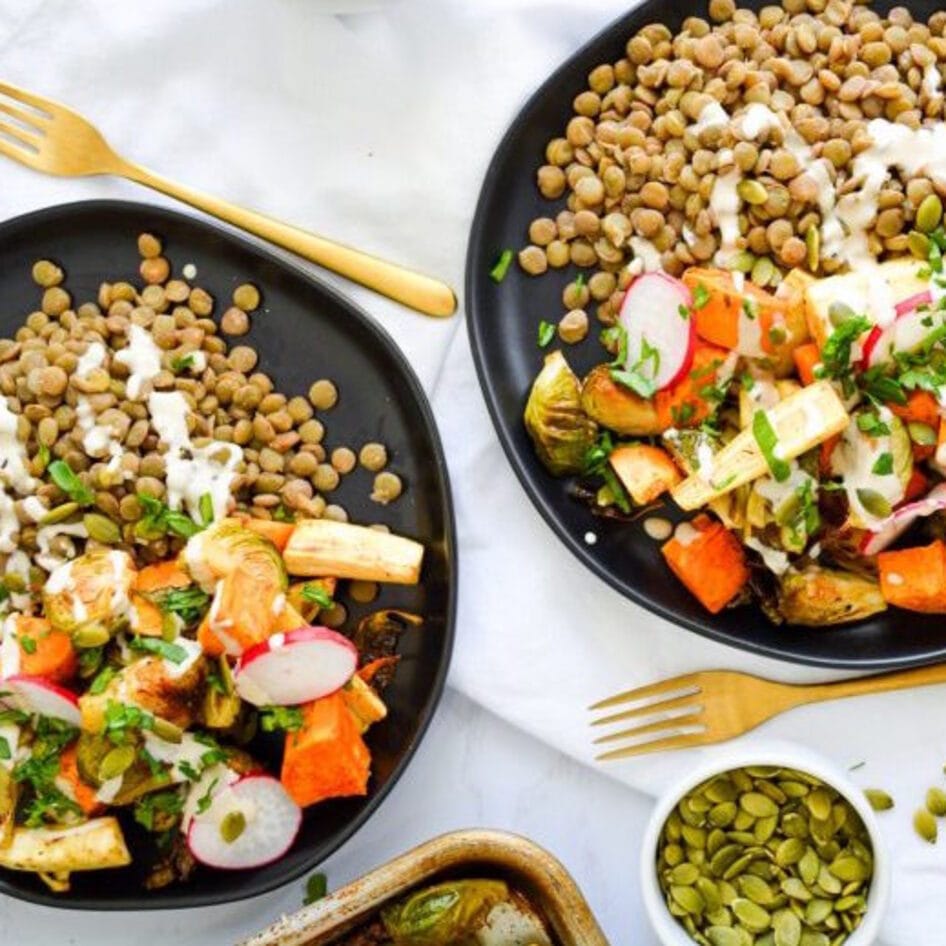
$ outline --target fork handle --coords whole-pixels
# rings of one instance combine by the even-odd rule
[[[447,317],[455,312],[457,305],[456,297],[451,288],[443,282],[277,220],[178,184],[132,162],[123,161],[116,172],[135,182],[159,191],[275,244],[422,313],[437,317]]]
[[[867,694],[893,691],[942,683],[946,683],[946,664],[937,664],[929,666],[829,683],[797,687],[799,699],[795,705],[799,705]]]

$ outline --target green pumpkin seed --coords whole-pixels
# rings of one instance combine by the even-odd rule
[[[767,188],[760,182],[754,179],[744,178],[737,185],[736,189],[740,198],[747,203],[754,206],[760,206],[768,200],[769,194]]]
[[[806,905],[804,915],[805,920],[809,925],[816,926],[824,922],[827,918],[835,909],[834,904],[830,900],[819,898],[812,900]]]
[[[682,839],[691,847],[699,849],[705,848],[707,832],[704,829],[686,824],[682,825]]]
[[[742,795],[739,800],[739,804],[743,811],[755,818],[766,818],[778,815],[778,806],[770,798],[758,792],[750,792]]]
[[[754,946],[774,946],[775,942],[773,933],[770,931],[755,939]]]
[[[768,929],[771,924],[771,914],[761,906],[745,898],[737,898],[732,904],[731,909],[740,922],[744,926],[751,932],[760,933]]]
[[[768,906],[772,904],[775,898],[775,893],[764,879],[748,873],[738,878],[736,885],[743,897],[761,906]]]
[[[858,858],[853,856],[840,856],[831,863],[828,868],[831,873],[840,880],[846,882],[865,880],[871,874],[868,866]]]
[[[692,886],[700,876],[700,872],[698,867],[689,863],[682,863],[670,871],[670,879],[673,884],[678,885]]]
[[[39,525],[43,526],[57,524],[69,518],[79,510],[79,504],[75,502],[67,502],[50,509],[39,521]]]
[[[804,783],[795,781],[782,781],[778,783],[780,788],[787,798],[796,799],[805,797],[811,791],[810,787]]]
[[[720,828],[714,828],[709,833],[707,837],[706,852],[711,859],[727,842],[727,837],[725,832]]]
[[[134,764],[137,754],[136,749],[133,745],[125,744],[116,747],[108,751],[100,762],[97,775],[102,783],[120,776]]]
[[[822,865],[819,870],[816,883],[824,893],[832,896],[836,896],[840,894],[842,890],[842,882],[828,870],[827,866]]]
[[[110,635],[108,631],[100,626],[96,625],[90,625],[77,629],[72,635],[72,641],[76,648],[81,649],[88,649],[103,646],[109,641]]]
[[[943,214],[943,206],[939,197],[935,194],[928,194],[921,202],[916,212],[915,223],[917,229],[924,233],[930,233],[938,227],[942,220]]]
[[[726,265],[732,271],[741,272],[748,275],[755,264],[756,258],[750,251],[743,250],[734,254],[729,259]]]
[[[830,946],[830,941],[827,935],[821,932],[815,932],[807,931],[802,934],[799,946]]]
[[[829,304],[828,314],[829,320],[834,327],[839,327],[851,319],[855,318],[857,314],[851,306],[840,300],[836,300]]]
[[[782,910],[774,917],[773,924],[774,942],[775,946],[798,946],[801,940],[802,930],[801,920],[790,910]]]
[[[708,799],[716,805],[735,801],[738,793],[731,781],[725,778],[718,778],[709,783],[705,790],[705,794]]]
[[[722,848],[711,858],[709,866],[712,873],[718,877],[722,877],[732,864],[741,856],[742,848],[737,844],[731,844]]]
[[[242,834],[246,827],[246,817],[241,811],[230,811],[224,817],[221,822],[219,830],[222,839],[229,844],[235,842]]]
[[[937,787],[931,787],[926,794],[926,807],[929,812],[936,817],[942,817],[946,816],[946,792]]]
[[[112,520],[106,516],[98,513],[86,513],[83,517],[82,521],[90,538],[103,544],[118,544],[122,539],[120,527]]]
[[[799,878],[790,877],[781,883],[781,889],[784,894],[792,899],[806,902],[812,899],[812,893],[807,887]]]
[[[665,863],[670,867],[675,867],[683,862],[685,855],[682,847],[676,844],[668,844],[663,850],[663,858]]]
[[[937,434],[932,427],[924,423],[916,421],[908,422],[907,428],[911,439],[914,443],[923,446],[931,446],[937,444]]]
[[[804,839],[809,836],[808,820],[796,812],[792,812],[784,816],[782,820],[782,831],[789,837]]]
[[[817,226],[813,225],[808,228],[805,235],[806,253],[806,260],[809,270],[814,273],[818,270],[820,263],[820,248],[821,242],[820,231]]]
[[[924,808],[917,811],[914,816],[913,822],[914,828],[919,837],[930,844],[935,844],[938,836],[938,829],[935,817],[928,811]]]
[[[737,930],[731,927],[721,926],[712,926],[706,930],[705,935],[711,946],[741,946],[742,942],[742,938]]]
[[[720,803],[711,808],[708,814],[708,819],[711,824],[720,827],[726,827],[733,823],[738,812],[737,806],[734,801]]]
[[[183,730],[179,727],[165,719],[155,716],[153,723],[153,732],[160,738],[165,741],[178,744],[182,741],[183,735]]]
[[[701,895],[692,886],[671,885],[670,890],[670,894],[672,898],[686,913],[697,915],[701,914],[705,908],[705,903]]]
[[[757,286],[764,287],[771,284],[777,273],[777,269],[772,261],[769,257],[760,257],[756,261],[752,268],[750,275],[751,282]]]
[[[800,862],[806,852],[806,846],[803,841],[797,838],[788,838],[781,842],[775,852],[775,861],[781,867],[789,867]]]
[[[925,262],[928,260],[930,243],[929,238],[923,233],[917,230],[913,230],[908,234],[907,241],[907,245],[909,250],[913,256]]]
[[[861,488],[856,490],[856,497],[866,511],[871,515],[877,518],[885,518],[891,514],[891,506],[888,500],[881,494],[875,490],[867,488]]]
[[[759,819],[754,828],[754,835],[757,842],[764,843],[772,837],[777,827],[778,821],[777,816],[773,816]]]
[[[835,909],[839,912],[844,913],[850,911],[861,912],[866,905],[863,897],[856,895],[843,896],[835,902]]]
[[[724,907],[718,909],[713,911],[708,911],[703,915],[707,923],[714,927],[720,926],[727,927],[732,927],[732,918],[729,910]]]
[[[820,821],[825,821],[831,817],[832,809],[832,800],[830,795],[825,789],[819,788],[809,794],[805,799],[805,803],[814,818]]]
[[[703,899],[705,906],[705,911],[708,913],[716,912],[722,908],[722,901],[718,886],[709,878],[701,876],[695,881],[695,888]]]
[[[816,853],[812,848],[808,847],[798,863],[798,870],[800,878],[805,885],[810,886],[814,884],[818,878],[821,865],[818,857]]]

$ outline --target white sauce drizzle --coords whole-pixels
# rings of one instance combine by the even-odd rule
[[[131,324],[129,331],[129,345],[115,354],[115,360],[128,367],[130,374],[126,384],[126,394],[133,401],[141,395],[144,385],[155,377],[161,370],[161,352],[148,331],[137,324]]]
[[[708,102],[702,109],[698,118],[691,128],[698,136],[705,131],[722,129],[726,127],[730,120],[730,116],[719,102],[714,99]]]
[[[202,656],[202,647],[197,641],[182,637],[174,639],[174,644],[183,648],[187,654],[186,658],[179,664],[162,657],[164,673],[173,680],[184,676]]]
[[[106,349],[103,343],[94,340],[88,347],[81,357],[78,359],[74,373],[75,377],[82,379],[86,378],[90,372],[104,364],[106,356]]]
[[[167,501],[170,508],[179,510],[183,504],[194,521],[201,521],[200,499],[208,493],[212,501],[214,520],[221,518],[226,514],[230,496],[230,486],[243,455],[240,447],[235,444],[215,441],[204,447],[195,447],[188,434],[186,420],[189,408],[181,391],[167,392],[151,392],[148,402],[152,423],[160,438],[169,447],[165,456],[166,470]]]
[[[673,533],[673,525],[669,520],[662,517],[651,516],[645,519],[643,524],[643,528],[648,537],[656,541],[666,541]]]
[[[95,794],[95,798],[100,802],[106,804],[111,804],[121,789],[124,778],[124,773],[102,783]]]
[[[661,253],[652,242],[642,237],[635,235],[630,237],[628,243],[632,250],[635,258],[641,261],[644,272],[651,272],[658,271],[662,268],[661,261]]]
[[[89,456],[98,459],[104,458],[106,454],[110,458],[106,468],[108,472],[113,473],[117,472],[121,466],[123,451],[121,443],[114,438],[110,429],[106,426],[97,424],[94,410],[88,398],[81,396],[77,400],[76,411],[77,421],[80,429],[84,433],[82,444],[85,451]]]
[[[790,568],[790,562],[787,553],[764,544],[757,538],[751,536],[744,539],[746,546],[758,552],[765,566],[775,574],[781,576]]]
[[[922,89],[930,99],[939,94],[941,88],[942,80],[938,67],[935,63],[931,63],[925,68],[922,83]]]
[[[773,130],[782,127],[779,115],[762,103],[753,102],[748,105],[741,115],[735,119],[733,125],[736,135],[744,140],[752,140],[768,134]]]
[[[716,262],[723,266],[738,250],[737,242],[740,236],[738,216],[740,201],[737,189],[741,176],[739,170],[734,167],[723,173],[718,175],[714,183],[710,199],[710,208],[715,218],[717,227],[720,232],[720,247],[715,256]]]
[[[20,648],[16,638],[17,614],[10,614],[4,619],[2,627],[2,641],[0,641],[0,670],[2,670],[2,678],[12,677],[20,672]]]
[[[42,527],[37,531],[37,543],[40,551],[35,555],[35,562],[47,571],[52,572],[71,558],[75,556],[75,546],[70,542],[70,547],[64,556],[53,554],[51,548],[52,539],[60,535],[73,536],[87,539],[88,534],[84,524],[80,523],[57,523]]]
[[[12,722],[0,723],[0,740],[5,740],[10,752],[10,758],[6,759],[0,759],[0,767],[9,771],[13,769],[17,762],[17,752],[21,730],[17,724]]]
[[[154,759],[171,767],[170,774],[172,781],[179,782],[187,780],[187,776],[180,770],[180,765],[190,766],[199,771],[203,768],[201,758],[208,750],[208,746],[200,742],[190,733],[184,733],[180,743],[174,743],[166,741],[147,730],[144,734],[144,747]]]
[[[24,499],[22,503],[24,512],[35,522],[39,522],[48,512],[47,508],[37,496],[29,496]]]

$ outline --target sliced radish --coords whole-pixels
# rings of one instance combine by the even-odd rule
[[[295,705],[312,701],[335,692],[351,678],[357,666],[358,651],[347,638],[327,628],[309,626],[274,635],[265,641],[248,649],[240,658],[234,671],[234,680],[237,692],[241,698],[255,705]]]
[[[909,352],[919,347],[930,333],[930,326],[922,324],[930,317],[929,311],[918,311],[919,306],[929,304],[932,299],[930,292],[926,290],[896,304],[895,308],[897,317],[892,323],[884,328],[874,325],[863,342],[861,366],[863,371],[889,360],[894,352]]]
[[[209,810],[209,806],[216,796],[240,779],[240,775],[221,762],[204,769],[199,779],[191,784],[185,802],[182,814],[181,829],[186,835],[193,818]]]
[[[291,846],[299,830],[302,817],[301,809],[290,797],[278,780],[268,775],[246,775],[213,796],[209,809],[193,817],[187,830],[187,841],[190,852],[200,862],[219,869],[244,869],[264,866],[282,857]]]
[[[861,553],[869,556],[877,554],[893,544],[917,519],[928,516],[946,508],[946,483],[941,483],[936,486],[923,498],[900,507],[879,524],[878,528],[867,535],[861,544]]]
[[[627,368],[641,364],[644,375],[659,390],[672,386],[687,375],[693,360],[696,335],[692,317],[681,315],[681,306],[689,313],[693,297],[685,284],[663,272],[651,272],[638,277],[627,290],[621,309],[619,319],[627,334],[628,344]],[[642,361],[644,342],[660,356]]]
[[[24,675],[14,675],[2,681],[1,689],[9,694],[3,698],[6,703],[22,712],[57,719],[76,727],[80,725],[81,718],[77,696],[71,691],[40,677]]]

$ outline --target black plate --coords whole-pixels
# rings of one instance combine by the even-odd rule
[[[376,607],[397,607],[424,615],[425,625],[402,636],[399,651],[403,657],[392,685],[384,693],[390,716],[367,735],[374,761],[368,797],[326,802],[306,810],[301,832],[290,852],[276,863],[254,870],[234,872],[199,869],[188,884],[147,893],[141,884],[153,846],[144,831],[123,815],[123,825],[135,863],[121,870],[73,874],[73,891],[55,896],[34,875],[0,870],[0,892],[51,906],[94,909],[146,909],[191,907],[253,897],[301,876],[337,849],[369,818],[398,779],[423,736],[441,695],[452,649],[456,598],[454,523],[447,474],[438,433],[423,390],[404,356],[385,332],[345,297],[266,249],[195,218],[153,206],[126,202],[96,201],[52,207],[0,224],[0,334],[8,336],[38,304],[38,290],[29,277],[32,262],[43,257],[57,260],[67,271],[66,286],[77,300],[95,299],[100,281],[135,280],[139,261],[135,239],[143,229],[160,235],[177,274],[188,261],[197,265],[197,282],[223,302],[235,286],[248,279],[260,287],[264,302],[245,341],[260,353],[260,366],[286,395],[304,394],[313,380],[327,376],[339,384],[340,403],[325,417],[327,445],[358,444],[378,440],[390,447],[392,469],[406,481],[405,496],[386,508],[369,501],[371,474],[358,469],[334,494],[356,522],[385,522],[393,530],[424,542],[427,552],[420,586],[386,588],[373,604],[351,608],[349,624]],[[261,744],[254,751],[279,758],[277,746]]]
[[[561,292],[578,271],[572,266],[537,278],[525,275],[515,263],[500,286],[488,274],[504,247],[519,249],[528,242],[527,225],[538,216],[554,216],[565,204],[543,200],[535,185],[535,169],[544,162],[545,143],[564,132],[574,96],[587,87],[587,74],[598,64],[621,59],[627,39],[647,23],[660,21],[676,31],[685,16],[706,16],[706,0],[683,0],[674,4],[650,0],[606,28],[563,64],[526,103],[500,144],[487,173],[474,220],[467,257],[466,298],[470,338],[481,386],[505,452],[532,502],[570,550],[595,573],[633,601],[690,630],[743,649],[794,662],[825,666],[880,669],[918,665],[946,658],[946,638],[941,617],[891,610],[866,622],[835,628],[774,627],[755,606],[733,609],[711,617],[668,571],[656,544],[645,535],[640,524],[628,526],[598,519],[568,495],[568,483],[551,477],[537,459],[520,417],[530,387],[544,356],[535,343],[539,320],[557,320],[562,311]],[[579,375],[604,358],[593,328],[590,340],[578,348],[565,346],[566,357]],[[930,1],[910,4],[916,16],[926,17],[936,8]],[[595,545],[587,545],[583,538],[590,529],[599,536]],[[740,4],[759,9],[761,2]]]

